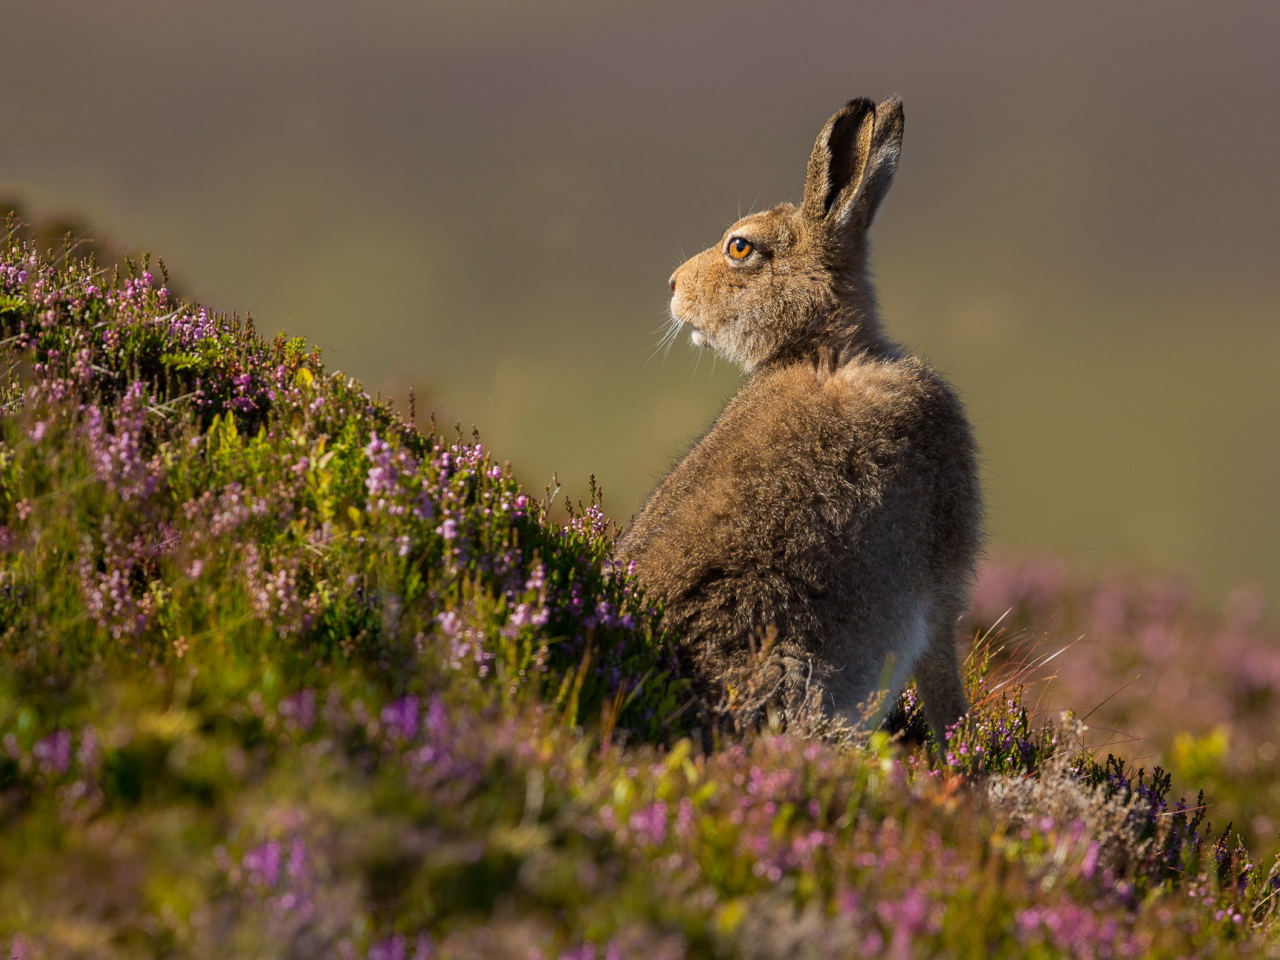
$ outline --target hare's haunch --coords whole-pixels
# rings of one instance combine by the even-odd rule
[[[856,99],[828,120],[812,149],[801,206],[784,204],[735,222],[716,245],[686,261],[670,279],[672,321],[689,327],[693,341],[741,364],[749,376],[709,430],[660,484],[615,549],[620,558],[630,558],[649,596],[660,601],[685,658],[712,703],[737,721],[751,725],[778,711],[795,722],[814,712],[857,720],[859,707],[886,685],[892,698],[913,674],[935,735],[966,712],[966,702],[957,666],[957,621],[965,610],[980,544],[982,510],[972,434],[960,400],[936,371],[884,336],[867,267],[867,232],[893,180],[904,128],[901,102]]]

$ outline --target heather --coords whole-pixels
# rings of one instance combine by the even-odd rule
[[[1214,819],[1232,822],[1257,854],[1268,857],[1275,853],[1280,829],[1280,635],[1266,620],[1264,599],[1256,589],[1244,587],[1231,592],[1216,611],[1201,601],[1185,579],[1117,569],[1088,578],[1052,557],[1029,557],[988,563],[974,603],[973,620],[1002,634],[1006,661],[1044,662],[1032,697],[1045,713],[1070,708],[1088,718],[1090,744],[1103,753],[1112,752],[1145,765],[1160,764],[1172,775],[1176,790],[1193,793],[1202,788],[1211,796]]]
[[[0,944],[14,957],[248,956],[621,958],[625,957],[1266,955],[1275,951],[1277,875],[1268,857],[1243,845],[1203,786],[1222,790],[1255,820],[1268,816],[1262,745],[1273,688],[1261,666],[1201,668],[1193,644],[1224,636],[1264,667],[1276,651],[1258,616],[1217,621],[1186,603],[1152,613],[1144,583],[1058,584],[993,567],[974,610],[977,638],[966,668],[974,712],[942,745],[868,729],[802,737],[781,722],[749,730],[701,707],[646,599],[608,553],[615,531],[597,497],[553,514],[550,492],[526,492],[473,434],[417,426],[324,365],[308,345],[173,297],[161,266],[143,262],[107,272],[67,251],[50,258],[15,240],[0,255],[0,404]],[[1109,756],[1094,726],[1045,708],[1040,687],[1059,662],[1083,673],[1077,689],[1110,684],[1131,665],[1123,657],[1158,657],[1172,679],[1190,686],[1171,703],[1114,699],[1169,757]],[[1046,665],[1029,643],[1074,628],[1102,590],[1119,594],[1103,661],[1068,650]],[[1155,622],[1169,626],[1165,644],[1138,639]],[[1247,708],[1232,697],[1242,677],[1254,684]],[[1236,759],[1242,744],[1254,751],[1247,777]],[[1204,685],[1198,713],[1178,716]]]

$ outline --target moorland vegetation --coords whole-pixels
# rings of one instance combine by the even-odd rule
[[[976,599],[966,678],[972,713],[938,745],[871,730],[827,739],[728,727],[699,706],[654,610],[610,552],[616,531],[598,498],[566,508],[521,487],[472,434],[415,424],[324,365],[308,345],[174,297],[159,263],[101,268],[70,246],[44,251],[12,227],[0,257],[0,943],[12,957],[331,956],[387,960],[433,957],[1139,956],[1276,955],[1280,877],[1274,864],[1275,711],[1280,692],[1280,647],[1247,596],[1218,617],[1166,582],[1134,576],[1077,579],[1052,562],[991,564]],[[1043,710],[1045,677],[1057,670],[1054,693],[1075,701],[1100,687],[1116,694],[1089,720]],[[1161,670],[1165,688],[1135,704],[1122,687],[1136,668]],[[1098,723],[1148,736],[1139,745],[1110,743]],[[1219,811],[1243,818],[1248,845]]]

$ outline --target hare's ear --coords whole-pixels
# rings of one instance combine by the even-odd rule
[[[853,228],[866,229],[871,225],[892,182],[900,152],[903,128],[903,109],[899,98],[892,98],[877,106],[867,99],[853,100],[831,117],[818,136],[810,159],[801,210],[804,216],[843,230]]]

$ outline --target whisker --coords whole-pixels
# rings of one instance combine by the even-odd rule
[[[644,363],[646,367],[662,349],[667,336],[665,329],[661,336],[653,346],[649,348],[647,357]]]
[[[651,350],[645,364],[646,367],[660,351],[663,355],[663,362],[664,366],[671,348],[679,334],[682,324],[673,317],[669,317],[666,322],[665,328],[659,328],[662,334],[657,342]]]
[[[681,328],[681,324],[673,318],[673,324],[669,335],[667,339],[666,348],[663,358],[664,367],[671,349],[678,338]]]
[[[651,335],[656,336],[659,338],[655,344],[648,349],[650,360],[656,351],[661,346],[662,342],[666,335],[669,328],[669,318],[664,318],[662,322],[656,327],[651,330]]]

